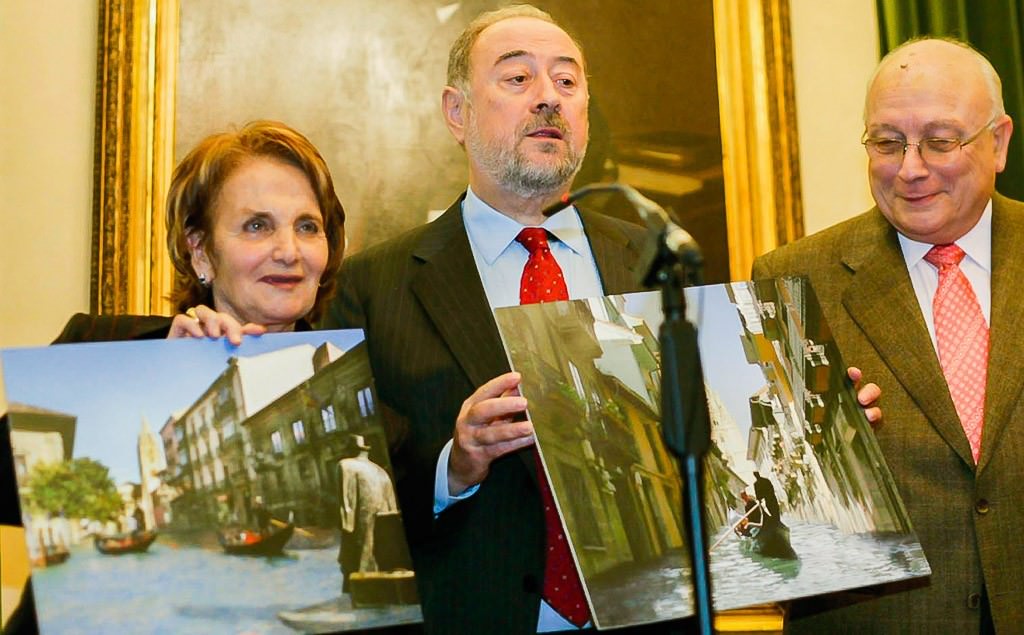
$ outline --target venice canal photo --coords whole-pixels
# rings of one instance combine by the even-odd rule
[[[391,467],[361,331],[336,331],[247,338],[239,349],[218,341],[189,340],[72,345],[1,351],[10,427],[37,613],[42,633],[95,633],[117,627],[124,632],[185,633],[232,632],[335,632],[422,620],[393,486]]]
[[[688,318],[697,325],[711,423],[712,447],[705,459],[705,521],[708,528],[714,605],[717,611],[928,575],[930,570],[874,437],[845,377],[845,368],[810,286],[800,278],[687,288]],[[661,319],[660,296],[654,292],[498,309],[495,314],[513,368],[521,373],[539,448],[599,627],[615,627],[687,616],[693,611],[681,509],[682,485],[676,463],[662,441],[660,429],[660,355],[657,334]]]

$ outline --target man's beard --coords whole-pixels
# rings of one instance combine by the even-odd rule
[[[497,141],[488,143],[481,139],[476,123],[475,113],[471,110],[465,143],[469,154],[487,174],[506,190],[523,198],[529,198],[555,193],[567,187],[581,167],[586,147],[577,152],[572,145],[572,133],[561,115],[554,111],[536,115],[519,131],[514,144],[508,145]],[[566,155],[554,163],[535,163],[530,161],[521,150],[520,144],[528,132],[542,127],[556,128],[562,133],[562,142],[566,147]],[[553,140],[541,152],[556,153],[558,140]]]

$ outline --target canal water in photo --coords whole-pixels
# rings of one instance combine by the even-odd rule
[[[146,553],[112,556],[99,554],[88,540],[71,549],[71,557],[63,564],[33,571],[33,585],[42,632],[90,635],[98,633],[145,633],[187,635],[203,633],[286,634],[295,633],[276,618],[279,612],[293,610],[339,597],[341,580],[336,548],[286,550],[284,556],[275,557],[230,556],[218,548],[180,542],[162,534]]]
[[[712,536],[709,544],[715,544],[726,532],[730,533],[716,548],[710,558],[715,609],[722,610],[867,586],[880,582],[926,575],[929,569],[922,551],[913,537],[888,537],[869,534],[845,534],[831,525],[787,520],[792,547],[798,556],[797,560],[769,558],[757,554],[727,528]],[[598,623],[602,628],[663,620],[693,614],[691,576],[683,567],[684,553],[674,549],[658,560],[642,565],[623,566],[587,580]]]

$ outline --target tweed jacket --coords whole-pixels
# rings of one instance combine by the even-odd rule
[[[986,588],[997,633],[1024,633],[1024,403],[1021,396],[1024,385],[1024,330],[1024,307],[1019,286],[1024,279],[1024,205],[996,194],[993,198],[990,351],[981,455],[975,466],[903,260],[897,234],[877,208],[834,227],[781,248],[754,261],[754,278],[805,275],[809,278],[846,362],[863,370],[865,378],[881,386],[884,422],[875,431],[933,572],[928,583],[881,598],[791,621],[793,631],[869,633],[924,632],[979,633],[981,591]],[[827,599],[820,599],[819,609],[828,605]]]

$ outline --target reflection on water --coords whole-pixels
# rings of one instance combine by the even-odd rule
[[[294,633],[277,619],[277,612],[294,609],[337,597],[341,590],[336,548],[288,551],[284,557],[270,558],[229,556],[220,551],[193,546],[173,545],[162,535],[147,553],[116,556],[102,556],[89,543],[73,548],[71,557],[64,565],[33,571],[33,584],[42,633],[94,634],[99,633],[165,633],[169,634],[242,633],[251,634]]]
[[[907,545],[901,537],[885,537],[866,534],[845,534],[830,525],[791,522],[791,543],[799,557],[798,561],[773,559],[755,554],[735,536],[729,535],[713,552],[711,559],[714,606],[719,610],[820,594],[928,574],[929,568],[920,547]],[[645,567],[625,567],[587,580],[598,624],[605,627],[682,617],[693,613],[691,583],[688,571],[684,574],[683,553],[676,551]],[[711,537],[710,544],[714,544],[728,528]]]

